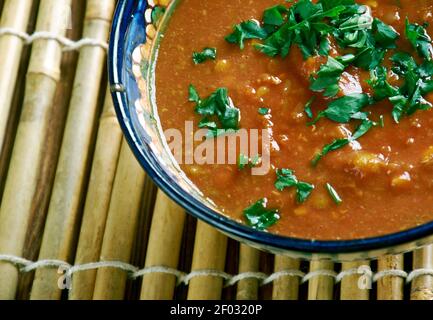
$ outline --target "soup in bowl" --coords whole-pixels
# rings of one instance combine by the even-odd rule
[[[433,48],[430,36],[433,32],[433,2],[420,0],[415,7],[413,1],[321,0],[277,1],[214,0],[210,1],[184,0],[180,1],[125,1],[118,6],[110,47],[110,79],[116,107],[123,129],[140,162],[163,190],[194,215],[236,238],[265,249],[307,257],[314,255],[339,259],[363,258],[411,249],[430,241],[433,228],[433,110]]]

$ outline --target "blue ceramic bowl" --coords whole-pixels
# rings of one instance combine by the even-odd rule
[[[433,222],[406,231],[373,238],[345,241],[317,241],[279,236],[269,233],[257,231],[221,215],[188,181],[177,165],[167,149],[158,118],[153,89],[154,77],[155,54],[159,39],[157,29],[163,31],[178,0],[165,8],[154,3],[170,1],[120,0],[116,10],[111,35],[109,51],[109,79],[116,112],[123,131],[130,146],[138,160],[148,174],[164,192],[191,214],[220,230],[231,237],[255,247],[275,253],[310,259],[315,258],[329,258],[338,261],[373,258],[384,254],[399,253],[433,242]]]

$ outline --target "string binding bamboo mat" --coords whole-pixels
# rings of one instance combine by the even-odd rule
[[[229,239],[212,228],[192,218],[156,188],[138,164],[123,139],[106,85],[106,59],[107,39],[116,0],[0,0],[0,187],[0,299],[313,299],[433,299],[433,246],[402,255],[384,257],[378,260],[336,264],[329,261],[308,262],[261,252]],[[72,12],[72,28],[63,28],[66,7]],[[371,279],[372,289],[366,289]]]

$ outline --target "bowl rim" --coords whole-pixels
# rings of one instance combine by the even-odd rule
[[[313,240],[288,237],[256,230],[226,217],[206,206],[183,190],[165,171],[153,153],[145,150],[137,143],[139,136],[133,127],[123,115],[128,114],[127,90],[122,82],[122,75],[124,61],[125,37],[130,24],[134,16],[142,14],[147,6],[148,0],[120,0],[117,5],[113,20],[109,43],[108,66],[109,83],[116,113],[126,140],[140,164],[158,187],[190,214],[229,235],[263,247],[304,254],[347,254],[377,250],[408,244],[428,237],[433,235],[433,221],[410,229],[390,234],[368,238],[347,240]]]

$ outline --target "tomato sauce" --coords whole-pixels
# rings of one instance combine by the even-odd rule
[[[240,127],[248,129],[266,129],[272,140],[271,161],[272,169],[265,176],[252,176],[250,170],[240,170],[235,164],[215,165],[181,164],[182,169],[200,190],[219,207],[222,213],[244,223],[243,210],[261,198],[268,198],[268,207],[279,208],[281,219],[267,231],[278,234],[309,239],[327,240],[363,238],[396,232],[420,225],[433,220],[433,110],[420,111],[396,124],[391,117],[391,103],[383,102],[371,108],[373,120],[378,120],[380,115],[384,115],[384,128],[374,127],[357,142],[329,154],[314,168],[310,161],[322,147],[334,139],[344,137],[345,130],[354,130],[353,124],[340,124],[324,119],[314,126],[306,126],[308,120],[303,108],[312,96],[307,78],[317,67],[317,61],[310,59],[305,61],[297,48],[293,48],[287,58],[271,58],[259,52],[253,47],[254,41],[246,41],[244,51],[224,40],[235,24],[248,19],[261,19],[264,9],[284,2],[280,0],[214,0],[210,1],[182,0],[176,9],[159,48],[156,70],[156,96],[159,115],[164,129],[176,128],[185,134],[185,121],[194,121],[196,128],[200,118],[194,111],[194,105],[188,101],[188,85],[193,84],[201,95],[207,96],[220,87],[226,87],[234,103],[241,111]],[[419,24],[428,23],[427,31],[433,36],[433,1],[394,0],[358,1],[371,7],[373,14],[403,35],[406,17]],[[274,168],[288,168],[294,170],[298,179],[315,185],[315,190],[304,204],[297,204],[294,190],[288,189],[281,192],[274,187],[276,176]],[[346,91],[363,91],[366,75],[356,70],[349,71],[342,81]],[[205,47],[215,47],[218,51],[216,60],[194,65],[191,58],[192,52],[201,50]],[[329,182],[338,192],[343,201],[339,206],[332,200],[324,186]],[[269,114],[264,116],[256,112],[260,108],[269,108]],[[312,111],[318,112],[316,105]],[[432,95],[428,100],[433,102]]]

